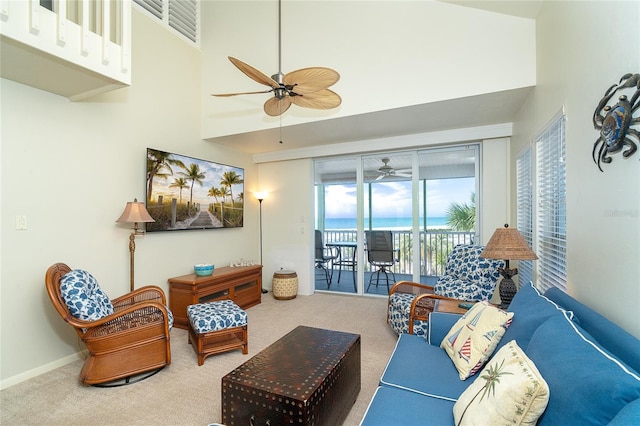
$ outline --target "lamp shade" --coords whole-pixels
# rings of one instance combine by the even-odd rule
[[[126,206],[123,212],[116,222],[138,223],[147,222],[155,222],[146,209],[143,202],[137,202],[137,199],[134,199],[134,202],[127,202]]]
[[[256,198],[257,199],[260,201],[264,200],[266,198],[267,194],[266,192],[255,192],[254,195]]]
[[[518,230],[513,228],[509,228],[507,223],[504,228],[497,228],[481,254],[481,257],[491,259],[518,260],[534,260],[538,259],[537,255],[534,253]]]

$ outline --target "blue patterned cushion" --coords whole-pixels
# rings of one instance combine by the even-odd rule
[[[411,305],[416,296],[415,294],[396,292],[391,295],[389,299],[388,316],[388,320],[389,324],[396,334],[408,333],[408,322]],[[426,339],[428,336],[428,321],[422,320],[414,320],[413,334],[421,336]]]
[[[247,313],[230,300],[224,300],[187,306],[187,313],[193,330],[198,334],[231,328],[245,326],[247,323]]]
[[[500,276],[498,268],[506,266],[503,260],[486,259],[479,256],[485,247],[477,245],[457,245],[449,254],[444,276],[439,277],[434,289],[436,294],[457,299],[476,302],[490,299],[494,293],[496,284]]]
[[[62,277],[60,288],[61,295],[67,306],[71,314],[78,319],[88,321],[95,321],[114,313],[114,308],[109,298],[103,293],[94,277],[85,270],[76,269],[69,272]]]
[[[168,328],[170,332],[171,330],[174,322],[174,318],[173,314],[169,308],[167,306],[168,322]]]

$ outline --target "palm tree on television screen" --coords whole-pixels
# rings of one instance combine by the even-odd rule
[[[185,168],[185,172],[179,172],[180,175],[184,176],[187,180],[191,181],[190,194],[190,206],[193,206],[193,187],[196,182],[201,186],[202,186],[204,178],[206,177],[205,173],[201,172],[198,164],[193,163],[187,168]]]
[[[243,179],[234,171],[227,171],[223,173],[222,181],[221,179],[220,184],[224,186],[229,188],[232,207],[234,205],[232,185],[240,184],[243,183]]]

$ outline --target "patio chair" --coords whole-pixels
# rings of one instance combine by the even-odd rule
[[[367,250],[367,259],[372,267],[372,271],[367,288],[368,291],[372,283],[374,275],[376,276],[376,288],[378,287],[381,273],[384,273],[388,292],[390,291],[389,286],[389,273],[393,278],[393,284],[396,280],[395,275],[391,268],[398,260],[398,250],[393,247],[393,236],[391,231],[365,231],[365,235]]]
[[[57,263],[48,268],[45,277],[46,289],[55,309],[66,322],[73,327],[86,346],[88,354],[79,377],[81,383],[98,386],[118,386],[142,380],[154,374],[171,363],[170,340],[170,330],[173,320],[171,313],[166,307],[165,293],[159,287],[146,286],[112,300],[103,293],[94,277],[84,270],[71,270],[65,263]]]
[[[322,233],[320,230],[315,230],[315,268],[323,271],[327,282],[327,289],[329,289],[333,278],[333,269],[328,267],[329,263],[336,259],[338,256],[337,248],[325,246]]]

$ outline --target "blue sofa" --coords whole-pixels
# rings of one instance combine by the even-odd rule
[[[561,291],[554,288],[542,295],[530,284],[524,286],[515,296],[508,310],[514,313],[511,325],[506,331],[494,353],[511,340],[515,341],[537,368],[549,387],[549,403],[538,421],[538,425],[640,425],[640,341],[605,318]],[[457,399],[474,380],[476,375],[462,381],[450,358],[438,345],[460,316],[437,312],[431,314],[429,325],[429,339],[404,333],[400,336],[375,393],[361,422],[362,426],[383,425],[454,425],[453,407]]]

